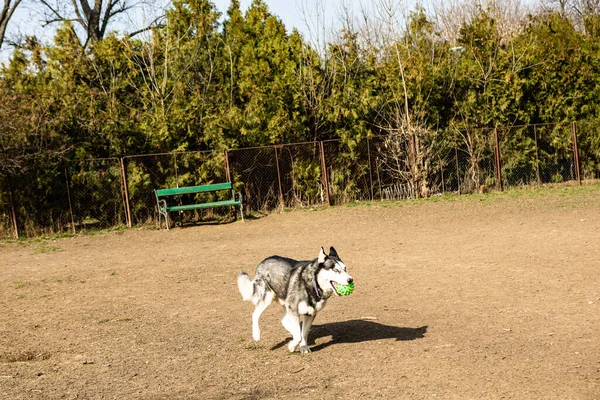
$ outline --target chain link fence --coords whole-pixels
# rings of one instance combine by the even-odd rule
[[[121,178],[121,160],[117,158],[107,158],[68,162],[65,169],[66,177],[66,185],[67,203],[70,219],[66,227],[61,227],[62,231],[68,229],[73,233],[91,229],[103,229],[125,225],[127,221],[127,210],[124,192],[123,182]]]
[[[277,205],[280,191],[279,190],[281,180],[277,173],[278,167],[277,148],[273,146],[268,147],[250,148],[242,150],[233,150],[228,152],[228,162],[231,173],[231,177],[235,190],[242,192],[244,204],[246,210],[263,211],[274,209]]]
[[[500,138],[500,159],[502,182],[504,187],[533,186],[548,183],[559,183],[578,180],[575,159],[575,149],[573,140],[574,124],[564,123],[566,124],[552,124],[516,127],[509,129],[498,129],[498,134]]]
[[[578,155],[578,159],[580,164],[581,174],[581,179],[587,181],[600,179],[600,121],[583,121],[576,124],[576,132]]]
[[[327,169],[328,186],[331,204],[341,204],[354,201],[362,201],[373,200],[375,195],[374,190],[374,185],[377,181],[373,179],[373,158],[371,155],[371,140],[366,139],[358,142],[351,140],[346,141],[338,140],[332,140],[323,142],[323,151]],[[377,152],[373,155],[377,158]]]
[[[418,192],[415,186],[420,184],[390,171],[382,161],[386,151],[386,138],[381,136],[362,140],[335,140],[230,150],[226,152],[183,152],[73,161],[66,161],[62,158],[32,157],[18,174],[0,176],[0,238],[79,232],[128,225],[157,224],[157,206],[153,190],[232,181],[235,189],[243,194],[246,212],[266,212],[276,209],[342,204],[348,202],[414,198]],[[526,187],[567,182],[590,182],[600,179],[600,121],[585,121],[574,123],[546,124],[492,129],[449,130],[436,133],[444,140],[444,145],[428,156],[424,174],[429,196],[448,193],[465,194],[516,187]],[[176,221],[185,222],[234,216],[234,210],[208,209],[172,215]],[[202,193],[194,195],[196,201],[223,201],[230,193]],[[176,200],[184,203],[189,200],[183,197]]]
[[[40,156],[33,156],[24,163],[18,175],[5,175],[0,190],[0,209],[3,216],[0,220],[4,222],[8,221],[10,225],[1,227],[4,237],[12,237],[17,228],[24,236],[35,236],[47,233],[61,232],[68,227],[70,219],[66,186],[66,172],[64,163],[59,159]]]

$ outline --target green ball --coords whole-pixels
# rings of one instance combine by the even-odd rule
[[[351,283],[346,285],[342,285],[340,284],[336,285],[336,289],[337,293],[343,296],[347,296],[351,294],[354,290],[354,283]]]

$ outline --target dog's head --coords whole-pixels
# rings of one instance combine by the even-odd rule
[[[339,257],[335,249],[331,246],[329,255],[326,255],[323,248],[321,248],[317,260],[319,269],[317,275],[317,281],[319,285],[324,291],[325,293],[330,295],[332,292],[339,296],[340,296],[336,289],[337,285],[346,285],[353,282],[353,278],[346,272],[346,266]]]

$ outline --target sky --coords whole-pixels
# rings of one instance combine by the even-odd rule
[[[320,26],[326,25],[327,29],[337,26],[337,15],[342,4],[357,9],[362,0],[333,1],[329,0],[265,0],[272,14],[277,15],[283,22],[289,31],[296,27],[309,41],[311,36],[315,37],[315,28],[320,20]],[[24,0],[8,25],[7,38],[29,35],[35,35],[44,42],[48,42],[52,40],[57,24],[42,28],[43,13],[43,6],[33,0]],[[170,4],[170,0],[152,0],[152,6],[147,0],[143,6],[137,6],[126,15],[122,15],[115,23],[109,26],[109,30],[126,31],[132,31],[144,27],[158,15],[163,14],[165,9]],[[212,0],[218,10],[225,14],[232,0]],[[7,60],[13,49],[5,44],[0,51],[0,62]],[[253,0],[241,0],[241,8],[244,12]]]

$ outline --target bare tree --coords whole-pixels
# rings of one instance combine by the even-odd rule
[[[397,0],[378,0],[374,5],[374,10],[363,16],[364,23],[363,30],[367,36],[365,41],[381,51],[381,69],[397,72],[397,78],[391,78],[395,74],[390,75],[390,91],[377,111],[379,115],[379,128],[388,134],[382,156],[382,161],[387,172],[402,184],[409,184],[417,197],[428,197],[434,189],[432,178],[436,172],[437,164],[433,162],[439,149],[440,137],[428,125],[423,108],[431,94],[430,89],[426,89],[421,72],[415,70],[417,59],[421,60],[420,67],[436,69],[442,59],[433,31],[412,32],[408,25],[412,18],[402,2]],[[424,38],[430,43],[430,48],[424,53],[417,43],[417,36]],[[408,92],[419,93],[414,98],[422,100],[411,100]]]
[[[574,3],[573,7],[579,14],[584,15],[596,15],[600,14],[600,0],[574,0],[573,3]]]
[[[441,32],[443,37],[451,43],[455,43],[460,35],[460,30],[464,24],[467,24],[483,10],[489,13],[491,17],[495,19],[496,23],[495,25],[499,35],[503,40],[511,37],[518,33],[526,26],[523,22],[529,13],[533,12],[533,6],[522,0],[433,0],[430,7],[432,16]],[[568,0],[549,0],[566,3]]]
[[[321,57],[324,57],[327,48],[333,34],[333,30],[328,30],[327,27],[331,25],[327,19],[328,17],[326,11],[325,1],[323,0],[310,1],[304,0],[296,0],[296,8],[297,12],[300,16],[305,28],[306,34],[305,40],[316,50]]]
[[[4,4],[2,9],[0,11],[0,49],[4,41],[7,26],[9,21],[12,17],[17,7],[18,7],[22,0],[4,0]]]
[[[310,46],[303,46],[301,60],[297,73],[300,90],[302,91],[305,107],[309,110],[313,140],[315,141],[328,135],[327,129],[328,123],[325,113],[325,107],[326,100],[330,94],[332,86],[337,79],[336,62],[344,63],[330,54],[330,44],[336,42],[336,30],[331,27],[330,15],[327,16],[325,0],[318,0],[312,3],[305,0],[300,0],[295,3],[306,29],[307,35],[304,39]],[[332,63],[324,62],[331,57]]]
[[[600,15],[600,0],[536,0],[533,10],[532,15],[537,15],[545,13],[556,13],[563,17],[568,19],[579,32],[583,32],[587,34],[598,35],[598,28],[596,20]]]
[[[548,3],[550,9],[558,7],[561,13],[571,19],[575,27],[581,31],[589,33],[588,30],[593,27],[588,24],[590,17],[597,17],[600,13],[600,0],[550,0]]]
[[[93,0],[92,4],[90,0],[38,0],[45,6],[44,23],[44,27],[54,23],[67,21],[74,22],[81,26],[85,32],[85,37],[82,41],[85,47],[88,43],[100,40],[106,35],[109,24],[114,21],[115,17],[125,13],[137,5],[130,0]],[[134,33],[138,33],[144,30],[139,30]],[[158,19],[152,22],[154,23],[159,20]]]

